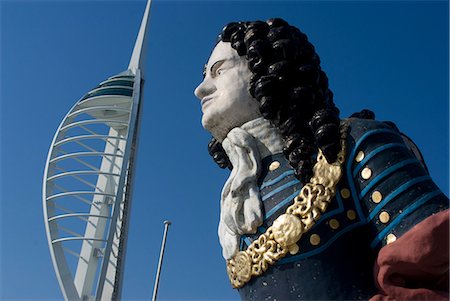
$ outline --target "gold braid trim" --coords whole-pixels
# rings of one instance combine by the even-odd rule
[[[346,135],[348,126],[344,123],[341,127],[341,149],[337,157],[337,161],[331,164],[327,162],[320,149],[319,150],[316,163],[313,168],[314,174],[309,183],[302,188],[298,196],[294,197],[294,203],[286,209],[286,213],[279,216],[267,230],[244,251],[240,251],[227,261],[227,272],[233,288],[239,288],[243,286],[253,277],[257,277],[263,273],[278,260],[286,256],[288,252],[293,255],[300,251],[297,243],[303,234],[310,230],[315,223],[326,210],[330,202],[335,195],[336,191],[336,186],[342,175],[342,166],[345,160],[346,148]]]

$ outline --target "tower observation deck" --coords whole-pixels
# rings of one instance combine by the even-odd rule
[[[127,70],[105,80],[78,100],[63,119],[53,138],[46,162],[43,181],[43,206],[46,230],[52,261],[65,300],[120,300],[131,202],[133,173],[139,130],[139,120],[141,111],[144,80],[145,52],[151,0],[147,1],[145,11],[129,65]]]

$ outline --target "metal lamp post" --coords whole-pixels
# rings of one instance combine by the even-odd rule
[[[159,284],[160,275],[161,271],[164,254],[166,241],[169,226],[171,225],[171,221],[167,220],[163,222],[165,226],[164,231],[163,238],[161,246],[160,254],[155,281],[153,293],[152,301],[156,301]]]

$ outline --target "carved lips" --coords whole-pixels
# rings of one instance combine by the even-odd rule
[[[206,103],[213,99],[213,97],[209,96],[202,98],[201,103],[202,109],[203,109]]]

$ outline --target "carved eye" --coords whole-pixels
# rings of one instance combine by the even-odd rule
[[[211,74],[211,75],[213,78],[219,75],[224,71],[221,67],[225,61],[226,60],[221,60],[215,63],[214,63],[210,70]]]

